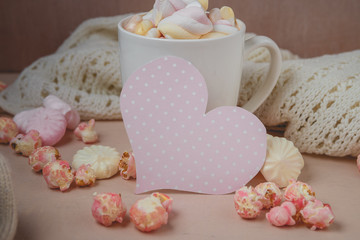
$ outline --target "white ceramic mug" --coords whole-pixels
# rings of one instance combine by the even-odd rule
[[[190,40],[149,38],[129,32],[123,27],[130,17],[121,20],[118,26],[118,31],[120,50],[120,60],[122,83],[124,84],[131,74],[143,65],[155,59],[165,56],[175,56],[183,58],[191,62],[202,74],[206,82],[209,94],[208,98],[207,111],[208,111],[220,106],[236,106],[238,99],[244,57],[253,50],[260,47],[265,47],[270,50],[271,62],[267,78],[247,103],[241,107],[253,113],[265,100],[270,94],[276,83],[280,73],[281,67],[281,57],[279,49],[275,42],[268,37],[258,36],[245,40],[245,24],[239,20],[237,20],[240,25],[240,30],[233,34],[224,37],[211,39],[200,39]]]

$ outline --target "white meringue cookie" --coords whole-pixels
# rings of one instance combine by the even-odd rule
[[[182,9],[176,12],[172,15],[164,19],[159,22],[158,27],[159,31],[167,38],[184,39],[198,39],[202,35],[210,32],[214,29],[211,22],[206,15],[205,11],[201,8],[192,6],[187,8]]]
[[[285,138],[275,137],[267,134],[267,153],[266,157],[265,162],[261,170],[262,174],[267,181],[276,183],[280,187],[286,187],[289,183],[289,179],[297,179],[300,174],[302,169],[304,165],[304,161],[302,156],[298,149],[294,145],[293,143]]]

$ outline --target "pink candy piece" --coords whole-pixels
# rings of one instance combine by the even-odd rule
[[[334,215],[331,208],[329,204],[324,204],[320,201],[316,199],[315,200],[307,202],[306,206],[300,211],[303,221],[311,226],[310,230],[323,229],[329,226],[334,220]]]
[[[247,187],[245,186],[236,191],[234,198],[235,208],[238,214],[243,218],[245,218],[250,219],[255,218],[260,214],[261,210],[263,207],[263,205],[261,201],[261,195],[259,195],[253,187]]]
[[[298,181],[292,179],[292,180],[289,181],[289,185],[286,188],[284,194],[284,199],[293,203],[296,207],[297,211],[299,211],[304,208],[308,201],[312,201],[315,200],[315,193],[314,193],[309,185],[305,183]]]
[[[95,171],[92,169],[90,164],[83,164],[77,169],[75,179],[76,185],[81,186],[91,186],[95,183],[96,179]]]
[[[136,228],[144,232],[149,232],[160,228],[163,224],[167,224],[168,218],[168,213],[170,212],[172,204],[172,199],[164,194],[158,193],[153,193],[152,195],[143,199],[137,201],[131,208],[129,212],[131,221],[135,224]]]
[[[15,122],[10,118],[4,117],[0,117],[0,143],[3,143],[8,144],[11,140],[13,138],[17,135],[19,131]]]
[[[74,131],[75,136],[80,139],[85,143],[93,143],[97,142],[98,138],[98,136],[95,130],[94,129],[95,125],[95,121],[94,119],[90,119],[88,123],[84,122],[80,123],[76,128]]]
[[[42,141],[40,137],[39,132],[35,130],[31,130],[26,134],[27,135],[19,134],[10,141],[10,144],[11,148],[15,150],[15,152],[24,156],[28,156],[36,149],[42,146]]]
[[[120,174],[123,179],[127,180],[131,178],[136,178],[136,171],[135,158],[133,153],[131,152],[124,152],[120,161],[119,166]]]
[[[271,209],[266,215],[267,220],[272,224],[272,225],[277,226],[294,225],[296,223],[293,217],[296,213],[296,208],[294,204],[290,202],[285,202],[279,206],[278,206]]]
[[[29,161],[28,162],[29,164],[35,172],[42,170],[45,165],[50,162],[57,160],[59,160],[61,157],[58,150],[55,148],[51,146],[45,146],[35,149],[29,157]]]
[[[57,97],[53,95],[49,95],[43,100],[43,104],[45,108],[56,110],[61,112],[65,117],[67,124],[67,128],[71,130],[75,129],[76,127],[80,122],[80,116],[78,112],[69,105]]]
[[[263,204],[263,207],[267,209],[280,205],[282,199],[282,195],[281,191],[277,185],[275,183],[271,182],[264,182],[266,183],[261,183],[256,186],[255,189],[258,194],[261,195],[261,200]]]
[[[43,176],[48,185],[49,188],[60,188],[61,191],[65,191],[70,188],[70,186],[74,179],[74,175],[71,170],[70,166],[68,162],[63,160],[56,160],[46,164],[42,170]]]
[[[98,194],[94,197],[94,201],[92,207],[92,214],[95,219],[100,223],[106,226],[108,226],[112,225],[112,223],[116,221],[120,223],[122,222],[126,213],[126,208],[123,202],[120,194],[110,193],[101,193],[103,194]]]

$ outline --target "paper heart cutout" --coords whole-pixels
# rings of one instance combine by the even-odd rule
[[[135,156],[137,173],[136,194],[157,189],[172,189],[211,194],[223,194],[233,192],[247,183],[258,173],[264,162],[266,154],[266,131],[264,126],[256,116],[242,108],[226,106],[217,108],[205,114],[208,95],[206,84],[202,75],[191,63],[178,57],[169,56],[157,59],[140,68],[130,76],[122,90],[120,104],[124,123]]]

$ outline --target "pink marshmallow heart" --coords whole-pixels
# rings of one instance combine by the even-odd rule
[[[45,108],[48,108],[59,111],[64,115],[67,122],[67,128],[71,130],[75,129],[78,125],[80,122],[80,116],[78,112],[69,105],[57,97],[53,95],[49,95],[43,100],[43,104]]]
[[[120,97],[121,110],[129,139],[135,156],[137,175],[136,194],[157,189],[173,189],[212,194],[223,194],[233,192],[241,187],[249,181],[258,173],[264,162],[266,154],[266,131],[264,126],[255,115],[239,107],[224,106],[205,113],[208,96],[206,84],[200,72],[189,62],[181,58],[169,56],[157,59],[145,65],[132,74],[125,84]]]
[[[20,132],[25,133],[27,132],[27,128],[29,119],[30,119],[41,109],[39,108],[35,108],[37,109],[26,110],[19,113],[15,115],[13,119],[17,126]]]

